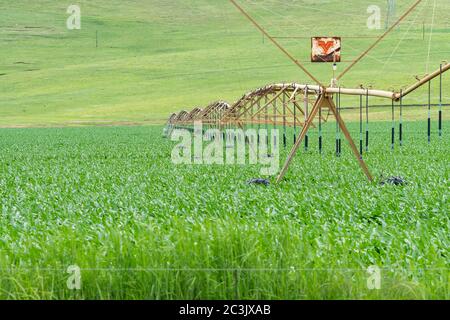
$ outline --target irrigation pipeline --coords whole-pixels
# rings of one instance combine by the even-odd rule
[[[258,129],[264,126],[268,132],[269,127],[283,127],[282,138],[282,143],[285,149],[288,143],[287,138],[287,127],[294,127],[293,140],[294,145],[301,134],[304,139],[305,150],[309,150],[308,127],[317,128],[310,118],[310,113],[318,114],[319,152],[322,153],[323,147],[323,123],[326,123],[331,111],[338,115],[347,110],[354,110],[359,109],[359,127],[360,139],[358,157],[362,160],[363,151],[369,152],[369,111],[375,109],[392,108],[392,127],[391,148],[394,149],[395,143],[395,114],[397,109],[399,113],[398,121],[399,127],[399,145],[403,146],[403,117],[404,109],[411,108],[422,108],[427,107],[428,112],[427,123],[427,141],[431,143],[431,113],[437,106],[439,112],[438,129],[439,137],[442,137],[442,118],[443,108],[450,106],[450,104],[443,104],[443,87],[442,76],[443,72],[450,70],[450,64],[447,63],[431,74],[423,78],[408,88],[397,93],[360,87],[356,89],[330,87],[326,88],[315,85],[307,85],[295,83],[286,83],[270,84],[247,93],[232,105],[222,101],[215,101],[203,109],[197,107],[190,112],[184,110],[170,116],[166,124],[165,135],[169,136],[174,128],[189,127],[198,122],[204,123],[206,129],[242,128],[249,125],[253,128],[257,125]],[[424,104],[404,104],[404,97],[424,84],[428,84],[428,101]],[[341,95],[359,96],[359,106],[342,106]],[[439,103],[432,103],[431,81],[438,77],[439,84]],[[341,125],[336,124],[336,156],[341,155]],[[391,104],[370,105],[369,97],[387,98],[391,100]],[[322,110],[324,100],[321,99],[329,99],[329,114],[324,118]],[[270,136],[266,135],[266,142],[268,145]],[[355,155],[358,147],[353,146]],[[301,132],[297,136],[299,128],[303,128]],[[259,143],[260,138],[258,133],[257,139]],[[317,109],[317,103],[322,104]],[[302,114],[305,118],[302,124]],[[343,135],[348,138],[348,133]],[[306,124],[307,129],[303,130]],[[278,142],[274,140],[274,145]]]
[[[403,104],[403,108],[413,108],[424,107],[428,107],[428,103],[424,104]],[[376,109],[387,108],[391,108],[392,106],[391,104],[387,105],[383,104],[384,105],[371,105],[370,104],[369,109]],[[358,106],[356,107],[341,107],[340,110],[358,110],[361,108]],[[430,104],[431,107],[441,107],[439,106],[446,107],[450,107],[450,104]]]

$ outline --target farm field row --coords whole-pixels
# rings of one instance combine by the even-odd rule
[[[405,146],[390,150],[390,123],[371,123],[371,145],[365,158],[377,181],[367,183],[345,143],[341,159],[334,156],[334,124],[325,125],[324,154],[318,155],[316,131],[311,133],[311,150],[297,155],[283,183],[267,187],[247,185],[247,180],[260,177],[258,166],[229,166],[173,165],[169,155],[175,143],[163,138],[161,126],[85,128],[0,129],[0,289],[1,299],[109,298],[120,299],[369,299],[450,299],[448,188],[448,138],[439,139],[433,126],[431,145],[426,142],[426,122],[405,122]],[[69,291],[66,284],[69,276],[66,269],[73,264],[81,269],[82,290]],[[381,290],[367,290],[367,268],[373,265],[381,267]],[[379,185],[381,178],[393,175],[405,177],[406,186]],[[359,126],[352,122],[350,129],[355,139],[359,138]],[[281,159],[287,155],[283,149]]]
[[[0,30],[0,45],[7,49],[0,52],[0,127],[73,126],[117,124],[163,124],[170,113],[201,106],[220,99],[233,103],[246,92],[270,83],[309,83],[308,78],[257,31],[228,1],[190,0],[159,1],[137,0],[126,2],[116,0],[78,1],[81,11],[81,30],[66,29],[67,3],[50,0],[29,1],[19,0],[12,3],[0,4],[2,15]],[[383,19],[380,31],[367,29],[367,0],[352,0],[350,6],[344,1],[326,1],[326,12],[322,3],[272,0],[262,2],[239,1],[284,46],[323,82],[329,84],[331,77],[331,65],[309,63],[311,30],[322,35],[339,35],[343,37],[343,61],[338,67],[338,73],[346,67],[384,31],[386,0],[373,0],[369,4],[381,6]],[[340,85],[347,88],[363,86],[389,90],[399,90],[415,82],[415,76],[420,77],[438,68],[450,51],[450,2],[446,0],[424,1],[411,15],[364,60],[342,79]],[[427,103],[427,95],[424,89],[407,98],[406,103]],[[450,103],[450,77],[444,76],[444,103]],[[397,15],[405,11],[412,1],[402,1],[397,3]],[[437,81],[433,85],[433,103],[437,103]],[[434,20],[432,16],[434,2],[436,4]],[[372,100],[373,105],[386,102]],[[418,113],[413,120],[422,119]]]

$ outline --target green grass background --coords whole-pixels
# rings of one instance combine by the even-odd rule
[[[164,1],[78,1],[82,11],[82,30],[70,31],[65,28],[67,1],[17,1],[0,4],[0,127],[56,126],[65,128],[0,128],[0,299],[196,299],[258,298],[263,299],[450,299],[448,187],[448,120],[444,122],[444,135],[439,141],[436,130],[436,107],[432,111],[432,144],[426,143],[426,121],[405,121],[405,146],[390,152],[390,122],[370,123],[371,151],[364,156],[377,181],[368,184],[345,143],[342,159],[334,156],[334,123],[325,124],[324,154],[317,153],[317,130],[311,131],[311,150],[297,155],[283,183],[266,188],[247,185],[246,180],[260,176],[258,166],[174,166],[169,158],[174,144],[162,138],[162,126],[70,128],[66,126],[162,123],[171,112],[205,105],[220,98],[233,102],[245,92],[272,82],[308,82],[307,78],[245,20],[227,1],[186,0]],[[430,43],[433,0],[426,0],[404,24],[343,79],[342,86],[370,85],[382,89],[400,89],[415,81],[413,77],[434,69],[449,56],[449,1],[437,0],[434,29]],[[386,1],[377,0],[327,1],[240,1],[273,35],[304,37],[279,40],[303,62],[309,59],[310,35],[344,35],[344,58],[340,71],[374,40],[345,37],[378,36],[381,32],[366,29],[367,5],[379,4],[385,15]],[[68,265],[78,265],[82,270],[82,291],[69,291],[66,285]],[[372,264],[382,268],[382,290],[367,290],[367,269]],[[405,187],[379,186],[381,176],[401,175],[409,182]],[[326,83],[330,77],[330,66],[305,64]],[[426,119],[426,108],[405,109],[405,120]],[[390,120],[390,109],[371,109],[371,120]],[[427,99],[425,88],[406,99],[405,103],[425,103]],[[449,76],[444,76],[444,102],[448,102]],[[355,140],[359,135],[358,124],[350,121],[349,126]],[[357,106],[358,97],[345,97],[345,105]],[[357,120],[357,112],[345,111],[345,120]],[[398,14],[413,1],[398,1]],[[433,102],[437,102],[437,81],[433,82]],[[95,48],[95,33],[99,35],[99,48]]]
[[[74,125],[116,123],[162,123],[171,112],[202,106],[219,99],[233,102],[246,92],[271,82],[290,82],[311,83],[308,78],[257,31],[228,1],[186,0],[163,1],[145,0],[117,1],[76,1],[81,8],[82,30],[67,30],[66,25],[68,1],[32,1],[19,0],[0,3],[0,45],[4,48],[0,53],[0,125],[4,127],[21,126]],[[309,64],[310,37],[314,35],[336,35],[344,37],[342,70],[374,41],[373,37],[383,33],[387,7],[385,0],[319,1],[266,0],[240,2],[273,36],[301,38],[278,40],[326,84],[332,77],[330,64]],[[441,61],[449,58],[450,40],[450,3],[445,0],[424,0],[405,22],[350,73],[342,79],[341,85],[346,87],[367,86],[383,89],[400,89],[415,81],[414,75],[420,76],[439,67]],[[369,30],[366,25],[368,15],[367,6],[380,5],[383,30]],[[426,90],[422,90],[407,99],[404,103],[423,103],[427,101]],[[397,18],[410,5],[413,1],[397,1]],[[450,86],[449,77],[445,76],[444,102],[448,102]],[[433,83],[433,102],[437,104],[437,82]],[[420,118],[420,111],[410,113],[411,118]],[[434,2],[436,3],[434,25],[432,21]],[[389,111],[379,117],[387,121]],[[374,105],[387,102],[373,100]],[[98,47],[95,40],[98,31]]]
[[[325,125],[324,153],[319,155],[317,149],[317,130],[311,133],[310,151],[298,153],[283,183],[266,187],[247,185],[246,180],[260,176],[259,166],[223,166],[173,165],[169,159],[174,144],[161,137],[162,128],[158,126],[91,128],[1,129],[0,154],[0,298],[7,299],[106,299],[381,299],[450,299],[448,188],[448,139],[438,141],[435,129],[429,146],[422,122],[405,123],[405,146],[390,152],[390,123],[379,122],[370,128],[373,138],[365,158],[376,179],[376,183],[368,183],[345,142],[341,159],[334,156],[334,125]],[[71,264],[81,267],[82,291],[69,291],[65,283],[70,275],[66,271]],[[377,265],[382,269],[381,290],[367,290],[367,267]],[[407,181],[407,186],[378,185],[382,176],[402,175]],[[349,126],[354,138],[358,137],[358,125]],[[281,159],[285,158],[287,150],[282,149]]]

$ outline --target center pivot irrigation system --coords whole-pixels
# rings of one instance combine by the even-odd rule
[[[429,109],[431,105],[430,93],[432,80],[439,77],[439,135],[442,136],[442,74],[450,69],[450,63],[446,62],[440,65],[439,69],[427,75],[406,89],[398,92],[361,88],[342,88],[337,85],[340,79],[345,75],[372,50],[409,15],[423,0],[418,0],[365,51],[339,75],[331,80],[331,85],[327,86],[323,84],[269,34],[234,0],[229,1],[268,39],[278,48],[316,84],[310,85],[293,83],[287,84],[271,84],[248,93],[232,105],[222,101],[215,102],[204,108],[197,107],[190,112],[182,111],[177,114],[172,114],[168,120],[165,130],[166,135],[170,136],[173,130],[179,128],[192,128],[195,122],[200,122],[207,128],[216,128],[221,129],[233,127],[243,128],[248,125],[260,127],[265,126],[284,126],[283,143],[286,148],[286,127],[294,128],[294,144],[277,179],[277,183],[282,180],[293,158],[304,140],[308,149],[308,130],[312,127],[317,127],[313,120],[318,119],[319,135],[319,149],[322,150],[322,123],[327,121],[329,115],[333,115],[336,119],[336,156],[341,154],[341,131],[349,144],[352,151],[368,180],[373,182],[373,178],[362,156],[363,150],[362,113],[364,96],[366,103],[366,116],[368,121],[369,97],[385,98],[391,100],[393,115],[395,102],[400,104],[400,121],[399,130],[400,146],[402,142],[402,101],[404,97],[428,83]],[[361,122],[359,151],[352,138],[341,115],[341,95],[360,96],[360,110]],[[369,133],[366,126],[365,145],[367,151],[369,140]],[[393,125],[392,130],[392,147],[395,140],[395,130]],[[430,115],[428,121],[428,137],[430,140]],[[297,137],[297,130],[301,131]]]

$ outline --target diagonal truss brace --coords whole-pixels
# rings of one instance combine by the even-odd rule
[[[284,177],[288,169],[293,158],[297,152],[311,125],[315,117],[321,108],[328,108],[333,114],[338,122],[341,129],[349,143],[353,153],[357,160],[364,173],[369,181],[373,181],[373,178],[369,171],[367,166],[364,161],[355,144],[343,120],[338,112],[337,113],[336,107],[331,97],[325,94],[321,94],[314,105],[300,134],[299,138],[296,142],[291,151],[277,179],[278,184]]]
[[[418,0],[391,26],[388,30],[387,30],[365,51],[351,64],[338,76],[336,80],[340,80],[343,76],[359,62],[372,50],[390,33],[416,8],[423,0]]]
[[[230,1],[248,20],[262,33],[295,64],[307,74],[310,78],[311,79],[320,86],[323,87],[323,84],[303,66],[303,64],[293,57],[294,56],[290,53],[280,44],[271,36],[266,32],[264,28],[257,23],[235,0],[230,0]]]

